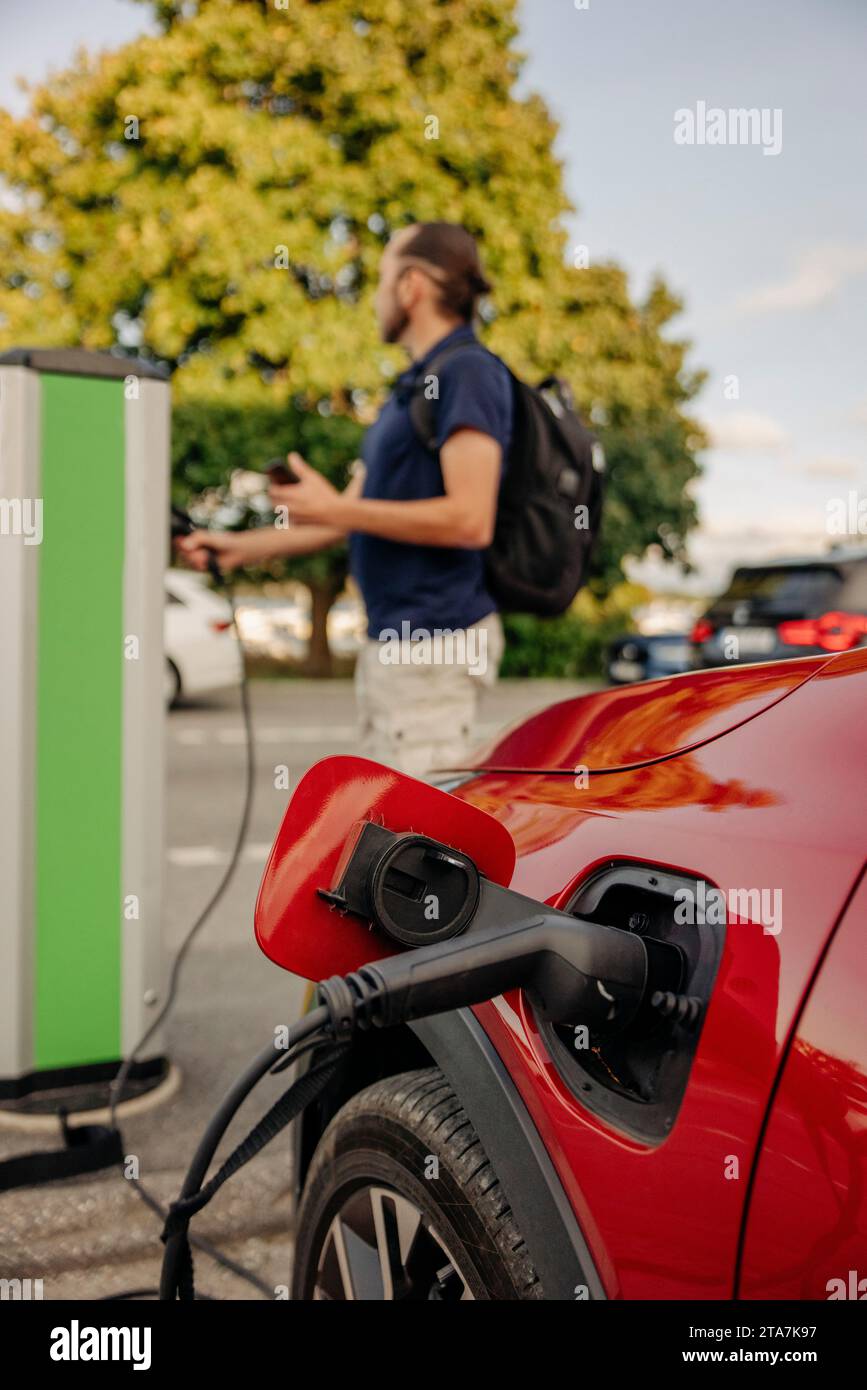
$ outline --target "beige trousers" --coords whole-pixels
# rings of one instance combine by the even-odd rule
[[[362,754],[418,777],[435,768],[460,768],[478,735],[473,734],[480,693],[495,684],[503,652],[503,633],[499,615],[493,613],[468,629],[435,631],[422,636],[408,631],[378,640],[369,640],[362,649],[356,666],[355,684]]]

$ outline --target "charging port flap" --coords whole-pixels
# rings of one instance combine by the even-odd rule
[[[361,757],[335,756],[315,764],[302,779],[288,804],[265,870],[255,909],[255,934],[262,951],[279,966],[313,981],[353,970],[398,950],[353,911],[345,896],[353,884],[344,882],[346,864],[366,839],[376,839],[364,828],[369,825],[405,835],[381,884],[383,906],[412,933],[419,932],[412,944],[437,940],[436,919],[425,916],[425,899],[439,882],[447,900],[450,883],[461,884],[460,904],[440,903],[440,925],[461,914],[463,900],[472,898],[475,869],[494,883],[508,887],[514,871],[516,852],[509,830],[488,813],[429,784]],[[437,861],[443,847],[454,852],[450,863]],[[432,859],[425,840],[439,842]],[[447,936],[460,927],[453,922]]]

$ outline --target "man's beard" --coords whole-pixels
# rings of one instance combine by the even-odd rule
[[[396,304],[391,313],[383,324],[381,336],[383,341],[388,344],[398,343],[408,324],[408,314]]]

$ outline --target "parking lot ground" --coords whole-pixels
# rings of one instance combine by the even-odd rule
[[[194,1144],[223,1093],[279,1022],[292,1022],[299,1010],[304,983],[272,966],[256,947],[252,929],[253,906],[265,859],[291,791],[275,789],[275,768],[288,767],[290,788],[313,762],[331,753],[357,751],[352,689],[349,681],[263,680],[251,683],[257,750],[255,800],[248,839],[239,869],[184,965],[178,999],[166,1029],[168,1053],[183,1075],[180,1090],[169,1102],[123,1123],[124,1150],[138,1159],[141,1179],[163,1203],[176,1196]],[[159,1221],[115,1171],[89,1178],[0,1194],[0,1278],[42,1278],[45,1299],[95,1299],[127,1289],[156,1287],[160,1262]],[[232,845],[243,799],[244,739],[236,693],[174,710],[167,718],[167,816],[165,950],[169,961],[215,886]],[[290,1280],[292,1215],[289,1194],[289,1139],[285,1133],[226,1185],[193,1228],[263,1279],[277,1297]],[[511,681],[486,694],[479,736],[485,737],[524,714],[592,688],[577,682]],[[260,1298],[262,1293],[203,1254],[196,1256],[197,1284],[203,1293],[222,1298]],[[227,1150],[285,1088],[285,1075],[262,1082],[229,1133]],[[59,1136],[13,1133],[0,1127],[0,1158],[58,1144]]]

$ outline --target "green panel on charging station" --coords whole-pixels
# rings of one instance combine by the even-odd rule
[[[41,454],[44,537],[39,560],[36,740],[35,902],[36,906],[34,1056],[37,1069],[71,1067],[119,1058],[121,1054],[121,950],[122,754],[124,661],[123,604],[125,469],[124,390],[122,381],[46,373],[41,375]]]

